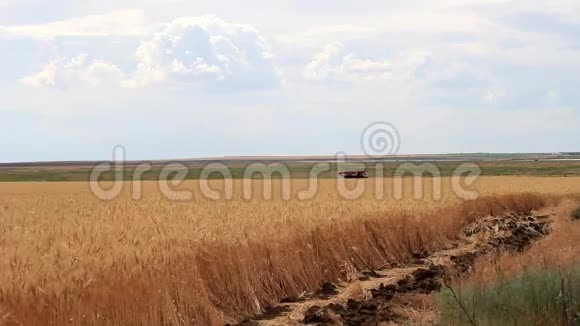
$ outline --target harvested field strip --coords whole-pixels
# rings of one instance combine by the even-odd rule
[[[249,316],[269,307],[284,298],[299,296],[302,292],[316,289],[325,281],[347,280],[349,271],[358,271],[366,269],[375,269],[383,265],[407,263],[415,258],[450,246],[449,240],[456,240],[461,228],[482,216],[503,214],[508,211],[527,212],[544,206],[546,202],[542,197],[531,195],[489,197],[463,203],[458,208],[437,210],[427,216],[406,216],[370,217],[338,225],[332,228],[318,229],[306,235],[296,235],[295,239],[287,243],[280,243],[276,246],[252,243],[233,247],[226,245],[213,247],[205,246],[202,253],[203,263],[198,265],[208,291],[220,298],[220,309],[237,318]],[[243,261],[238,257],[252,257]],[[232,269],[237,272],[230,273]]]
[[[449,278],[470,272],[476,257],[489,253],[499,251],[519,252],[528,247],[531,243],[544,237],[550,230],[550,219],[544,215],[533,215],[529,213],[514,213],[510,212],[498,217],[488,217],[478,220],[462,230],[461,237],[455,248],[435,252],[427,257],[419,258],[402,266],[374,271],[368,271],[358,274],[359,282],[348,283],[340,287],[326,285],[325,287],[334,289],[333,295],[322,299],[318,292],[312,293],[306,299],[296,303],[287,303],[277,306],[273,311],[282,312],[275,316],[267,315],[259,321],[245,321],[242,325],[298,325],[302,323],[321,325],[377,325],[382,322],[404,322],[404,317],[397,313],[397,306],[392,300],[395,295],[422,294],[440,290]]]
[[[222,240],[191,241],[191,247],[177,247],[170,256],[163,250],[158,253],[155,266],[137,256],[115,262],[87,280],[83,270],[67,268],[78,280],[74,287],[43,288],[41,280],[28,284],[1,284],[0,309],[6,312],[4,323],[9,324],[42,325],[82,324],[87,325],[215,325],[242,320],[263,313],[284,299],[300,297],[304,293],[315,291],[322,283],[347,281],[359,271],[377,269],[382,266],[405,264],[436,251],[452,247],[462,228],[484,216],[503,214],[507,212],[527,213],[554,203],[555,198],[530,194],[488,197],[423,213],[393,214],[386,212],[381,216],[364,216],[288,236],[283,240],[274,241],[276,234],[265,235],[258,241],[233,242]],[[68,263],[73,267],[77,260],[71,258]],[[17,266],[14,271],[23,270]]]
[[[452,285],[457,297],[451,298],[449,289],[435,296],[436,307],[442,323],[450,325],[472,324],[483,325],[512,325],[516,324],[535,325],[577,325],[580,321],[580,234],[580,222],[574,217],[579,205],[577,201],[565,201],[553,210],[552,215],[551,231],[549,235],[524,252],[514,255],[504,254],[486,257],[477,260],[470,277],[456,280]]]

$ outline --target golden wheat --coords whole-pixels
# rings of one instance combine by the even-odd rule
[[[509,195],[524,192],[551,194],[580,194],[580,178],[532,177],[482,177],[472,188],[484,196],[501,196],[464,203],[452,192],[450,178],[442,178],[442,199],[433,200],[430,188],[433,180],[426,177],[424,186],[425,194],[420,200],[412,197],[412,178],[405,179],[403,200],[394,200],[392,179],[383,180],[384,199],[376,200],[376,179],[365,180],[366,192],[356,200],[343,199],[336,191],[336,180],[322,180],[315,198],[305,201],[297,199],[297,192],[308,187],[308,180],[291,180],[292,194],[290,200],[282,200],[279,180],[274,180],[273,200],[260,199],[263,183],[259,180],[253,180],[254,200],[242,199],[241,181],[234,182],[234,197],[230,200],[209,200],[201,194],[198,181],[185,181],[179,188],[192,190],[194,199],[187,201],[171,201],[162,196],[155,181],[143,183],[143,199],[131,199],[131,187],[127,185],[120,197],[112,201],[102,201],[92,195],[86,183],[0,183],[0,324],[51,325],[206,325],[237,321],[260,312],[281,299],[313,290],[326,280],[346,279],[348,270],[375,268],[386,263],[407,261],[415,252],[436,250],[447,245],[469,218],[508,209],[528,210],[544,206],[547,197]],[[221,181],[212,180],[212,187],[223,188]]]

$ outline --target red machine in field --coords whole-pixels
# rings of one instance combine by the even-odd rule
[[[338,173],[338,177],[349,178],[368,178],[368,173],[365,171],[341,171],[339,172]]]

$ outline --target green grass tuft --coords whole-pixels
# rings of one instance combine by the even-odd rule
[[[580,268],[578,267],[573,270],[564,274],[557,271],[542,270],[528,271],[515,278],[507,279],[500,277],[495,283],[485,286],[471,286],[463,288],[453,287],[433,295],[438,309],[442,325],[565,325],[580,325]]]

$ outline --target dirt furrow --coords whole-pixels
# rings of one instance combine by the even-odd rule
[[[498,252],[522,252],[532,243],[547,235],[550,231],[551,215],[509,213],[498,217],[488,216],[464,228],[455,248],[437,252],[426,257],[418,257],[412,264],[374,271],[364,271],[360,273],[359,281],[340,285],[325,282],[318,291],[300,298],[289,298],[256,319],[244,321],[238,325],[262,325],[267,326],[290,325],[378,325],[384,322],[403,323],[405,318],[398,311],[395,296],[410,294],[427,294],[440,289],[451,278],[469,274],[477,257]]]

